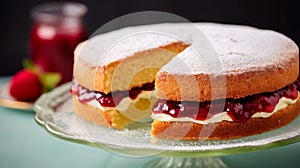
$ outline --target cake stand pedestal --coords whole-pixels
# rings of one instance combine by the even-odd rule
[[[147,163],[144,167],[145,168],[190,168],[225,168],[230,167],[219,157],[209,157],[191,158],[171,157],[162,157],[164,158],[159,158]]]

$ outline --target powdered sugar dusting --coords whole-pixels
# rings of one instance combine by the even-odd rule
[[[171,34],[164,33],[163,29],[164,30],[168,30],[168,24],[163,24],[160,26],[151,25],[147,26],[139,26],[135,27],[125,28],[119,30],[104,34],[96,36],[88,40],[84,45],[80,45],[75,52],[76,57],[86,62],[91,66],[104,66],[110,63],[124,59],[133,55],[136,53],[163,46],[167,45],[171,43],[182,42],[184,40]],[[178,34],[178,30],[172,30],[173,34]]]
[[[183,74],[200,74],[202,73],[211,74],[211,72],[216,72],[224,74],[237,72],[242,73],[246,71],[252,71],[263,70],[263,68],[269,68],[272,66],[279,66],[284,67],[289,66],[290,59],[294,59],[294,57],[298,55],[298,48],[294,42],[282,34],[268,30],[262,30],[250,27],[244,26],[213,24],[197,23],[197,28],[204,34],[207,39],[201,39],[204,40],[208,40],[217,56],[214,57],[210,54],[205,54],[205,52],[200,53],[196,50],[193,50],[194,46],[197,45],[197,40],[194,38],[192,44],[189,48],[182,52],[165,66],[162,71],[166,71],[170,73]],[[189,70],[187,70],[183,64],[188,65]],[[215,68],[222,68],[222,70],[218,70]],[[181,61],[175,61],[176,59]]]
[[[190,73],[188,74],[210,73],[214,71],[218,73],[228,73],[237,72],[241,73],[247,70],[255,71],[264,67],[269,68],[274,65],[283,67],[288,66],[287,62],[294,57],[298,55],[299,51],[295,43],[287,37],[274,31],[258,29],[246,26],[229,25],[209,23],[170,23],[166,24],[161,24],[130,27],[96,36],[88,40],[85,44],[78,47],[75,53],[76,57],[86,62],[91,66],[104,66],[110,63],[127,58],[138,52],[144,51],[177,42],[183,42],[190,45],[189,49],[181,53],[162,70],[170,73],[183,74]],[[184,64],[188,65],[189,70],[187,72]],[[206,44],[210,47],[203,47],[203,44]],[[182,61],[176,61],[177,58]]]

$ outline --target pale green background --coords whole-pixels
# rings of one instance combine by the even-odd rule
[[[70,168],[115,168],[120,167],[124,168],[141,167],[146,163],[157,157],[135,158],[122,156],[88,146],[86,146],[69,142],[56,138],[49,134],[34,121],[34,111],[24,111],[0,107],[0,168],[37,168],[51,168],[55,167]],[[255,167],[274,168],[300,168],[300,143],[295,144],[286,146],[262,151],[243,154],[226,156],[224,158],[226,161],[234,163],[235,167],[251,168]],[[1,77],[0,79],[8,79]]]

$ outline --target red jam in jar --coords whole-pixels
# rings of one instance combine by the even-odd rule
[[[30,39],[30,54],[33,61],[36,65],[40,67],[42,71],[49,72],[58,72],[62,75],[62,79],[60,83],[64,83],[72,80],[73,58],[73,53],[75,48],[77,44],[87,38],[86,30],[82,22],[82,17],[86,12],[87,8],[83,4],[72,2],[54,2],[50,3],[46,3],[35,7],[32,11],[32,15],[34,22],[31,30]]]

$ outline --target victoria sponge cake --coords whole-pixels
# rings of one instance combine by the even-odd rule
[[[75,111],[81,117],[97,124],[122,130],[129,124],[136,121],[142,121],[151,117],[152,126],[151,135],[158,138],[196,140],[201,139],[225,139],[236,138],[263,133],[286,125],[295,119],[300,113],[299,90],[300,84],[298,80],[299,64],[299,51],[297,45],[290,39],[282,34],[269,30],[264,30],[246,26],[206,23],[168,23],[130,27],[95,36],[79,45],[75,51],[74,76],[72,89]]]

